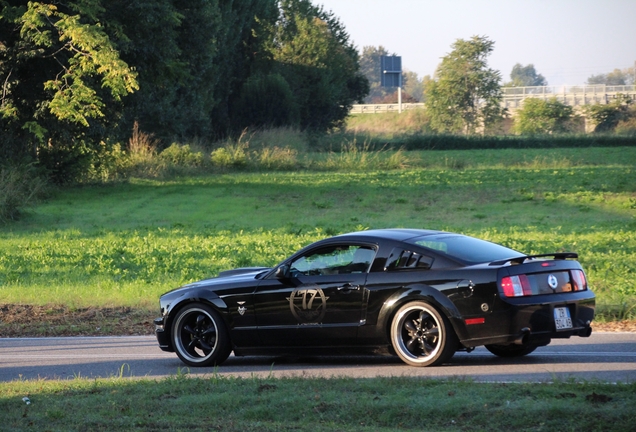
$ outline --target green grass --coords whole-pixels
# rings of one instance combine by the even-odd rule
[[[162,380],[129,380],[118,377],[94,380],[78,379],[63,381],[18,381],[0,384],[0,423],[4,431],[33,430],[73,431],[78,430],[164,430],[280,431],[285,430],[316,431],[361,431],[417,430],[432,431],[497,430],[622,431],[633,430],[633,407],[636,402],[635,384],[612,384],[559,382],[554,384],[484,384],[458,379],[440,380],[405,378],[339,379],[304,378],[262,379],[223,378],[213,374],[210,378],[190,379],[185,374]]]
[[[327,172],[313,171],[244,173],[240,172],[165,180],[131,180],[126,183],[76,187],[62,190],[30,210],[22,220],[0,228],[0,303],[46,304],[59,303],[75,307],[98,306],[126,306],[154,308],[159,294],[176,286],[237,266],[274,265],[297,249],[313,241],[339,233],[368,228],[397,227],[430,228],[461,232],[492,240],[531,254],[566,250],[578,252],[600,304],[601,319],[635,317],[636,288],[631,278],[636,271],[636,147],[601,149],[506,150],[403,152],[408,168],[392,170],[366,168]],[[392,156],[389,151],[368,156],[367,160]]]

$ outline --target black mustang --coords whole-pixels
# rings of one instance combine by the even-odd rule
[[[165,294],[160,298],[161,316],[154,321],[157,339],[162,350],[174,352],[189,366],[208,366],[222,363],[229,355],[280,354],[305,352],[330,354],[367,351],[396,353],[405,363],[415,366],[438,365],[450,359],[457,350],[471,351],[474,347],[484,345],[491,353],[506,357],[523,356],[557,338],[590,335],[595,308],[595,296],[588,288],[585,274],[574,253],[558,253],[530,256],[496,244],[464,235],[438,231],[407,229],[387,229],[350,233],[322,240],[307,246],[273,268],[245,268],[222,272],[218,277],[190,284]]]

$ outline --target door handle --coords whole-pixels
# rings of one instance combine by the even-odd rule
[[[355,290],[360,290],[360,286],[358,285],[353,285],[349,283],[347,283],[342,286],[337,288],[338,291],[347,292],[349,292]]]

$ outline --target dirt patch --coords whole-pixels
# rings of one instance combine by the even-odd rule
[[[592,322],[593,331],[604,332],[636,332],[636,320],[631,321],[629,320],[622,320],[624,321],[606,322],[600,323]]]
[[[26,305],[0,304],[0,337],[40,337],[63,336],[96,336],[119,335],[154,335],[152,320],[158,315],[157,311],[124,307],[100,308],[85,308],[73,309],[63,305]]]
[[[40,337],[63,336],[99,336],[122,335],[154,335],[153,319],[158,316],[158,311],[126,307],[98,308],[87,308],[73,309],[63,305],[26,305],[0,304],[0,337]],[[617,321],[615,322],[592,322],[593,331],[616,332],[636,332],[636,321]]]

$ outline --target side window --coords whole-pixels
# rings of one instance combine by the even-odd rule
[[[387,259],[385,266],[385,270],[390,271],[404,269],[430,269],[433,262],[433,258],[419,253],[406,250],[399,248],[394,248]]]
[[[369,269],[375,256],[375,250],[365,246],[349,245],[340,245],[336,246],[331,246],[319,249],[301,257],[292,262],[290,266],[290,272],[292,276],[305,275],[325,275],[340,274],[361,273],[368,272]]]

